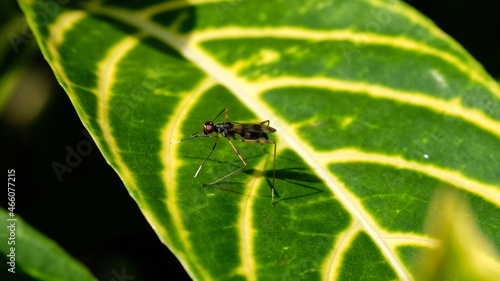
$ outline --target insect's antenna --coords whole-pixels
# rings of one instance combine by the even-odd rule
[[[198,134],[204,131],[204,129],[200,130],[200,131],[190,134],[190,136],[193,136]]]

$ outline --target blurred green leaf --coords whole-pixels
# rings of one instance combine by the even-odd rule
[[[419,265],[419,280],[450,280],[491,281],[497,280],[500,275],[500,267],[497,266],[500,258],[494,244],[490,239],[483,234],[476,223],[475,218],[470,209],[467,201],[452,190],[447,189],[437,194],[432,205],[428,228],[428,232],[439,239],[441,246],[434,251],[424,251],[421,253],[418,261]]]
[[[24,128],[32,122],[39,114],[45,106],[53,89],[52,84],[51,73],[47,73],[46,69],[41,68],[37,59],[40,55],[37,44],[25,18],[14,0],[8,0],[1,3],[0,18],[0,55],[0,111],[2,119],[8,124],[20,128]]]
[[[34,229],[20,218],[18,215],[12,216],[4,209],[0,207],[0,220],[5,223],[5,231],[0,232],[0,252],[9,259],[7,263],[12,262],[6,269],[13,268],[14,272],[2,273],[3,276],[11,274],[9,280],[14,280],[22,272],[26,273],[38,280],[49,280],[53,281],[60,280],[97,280],[81,263],[73,258],[67,253],[56,243]]]

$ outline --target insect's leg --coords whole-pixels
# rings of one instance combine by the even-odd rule
[[[213,182],[207,184],[203,184],[203,186],[206,186],[214,184],[236,173],[240,171],[246,167],[247,165],[246,163],[238,151],[229,139],[228,140],[229,142],[232,147],[242,162],[243,162],[244,166],[234,171],[219,179]]]
[[[266,123],[267,123],[267,127],[268,126],[270,125],[270,121],[268,120],[264,121],[263,121],[257,124],[262,125]]]
[[[211,120],[212,122],[218,118],[225,110],[226,112],[226,122],[227,120],[227,108],[226,108],[222,110],[216,117]]]
[[[216,137],[216,141],[211,151],[204,161],[201,164],[194,177],[196,178],[202,167],[211,155],[213,152],[217,144],[219,138],[217,134],[215,137]]]
[[[184,141],[198,137],[216,137],[214,136],[202,134],[198,135],[193,135],[187,138],[180,140],[176,142],[170,144],[174,144]]]
[[[275,177],[276,159],[276,153],[277,145],[275,141],[269,140],[254,140],[240,139],[236,139],[236,140],[241,142],[256,143],[261,143],[261,144],[265,143],[274,144],[274,159],[273,174],[272,193],[272,205],[274,205],[274,200],[275,188],[274,190],[275,182]]]
[[[272,207],[274,204],[274,199],[275,187],[274,189],[275,183],[275,178],[276,162],[276,155],[277,145],[275,141],[274,143],[274,159],[273,172],[273,176],[272,193]]]
[[[228,108],[225,108],[225,122],[228,122]]]

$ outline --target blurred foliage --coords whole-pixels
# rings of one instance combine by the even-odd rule
[[[440,281],[445,280],[476,281],[492,281],[497,280],[500,275],[500,268],[496,267],[500,259],[494,244],[482,233],[470,208],[467,200],[451,189],[444,189],[435,196],[432,208],[428,220],[428,230],[431,235],[438,238],[441,242],[443,246],[434,251],[423,251],[419,257],[420,265],[420,275],[418,280]]]

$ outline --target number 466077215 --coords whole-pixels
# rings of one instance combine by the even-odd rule
[[[15,171],[14,169],[10,169],[9,171],[8,169],[8,179],[7,177],[8,183],[8,205],[9,205],[8,209],[10,212],[9,216],[10,215],[12,217],[14,216],[15,204]]]

